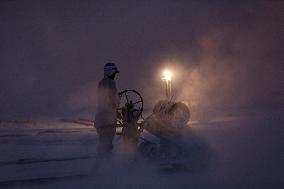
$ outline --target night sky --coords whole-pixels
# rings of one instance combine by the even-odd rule
[[[85,113],[94,114],[96,103],[96,91],[97,83],[103,76],[103,65],[109,61],[116,62],[121,72],[116,79],[119,90],[128,89],[136,89],[143,95],[146,105],[149,110],[155,102],[163,97],[162,83],[160,79],[162,70],[166,68],[171,69],[174,74],[173,83],[174,99],[187,102],[192,110],[205,111],[211,108],[231,108],[236,109],[245,108],[256,109],[283,108],[284,70],[283,66],[284,54],[284,34],[284,1],[221,1],[198,0],[188,1],[177,0],[113,1],[60,0],[54,1],[42,0],[0,0],[0,117],[4,119],[20,117],[55,116],[67,116]]]

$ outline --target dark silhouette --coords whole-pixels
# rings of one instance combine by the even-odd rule
[[[99,82],[98,87],[98,98],[97,109],[95,119],[95,126],[97,130],[99,136],[98,151],[99,156],[109,156],[111,153],[113,148],[112,141],[114,137],[116,130],[116,111],[118,103],[118,98],[116,84],[114,80],[116,75],[119,71],[114,63],[107,63],[104,67],[104,78]]]

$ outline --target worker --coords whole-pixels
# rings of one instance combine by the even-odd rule
[[[98,153],[100,156],[109,157],[112,152],[113,146],[112,142],[116,132],[116,114],[119,100],[115,81],[115,76],[119,71],[114,63],[107,63],[104,67],[104,78],[99,82],[98,87],[97,106],[95,118],[95,125],[97,132],[99,136],[98,145]]]

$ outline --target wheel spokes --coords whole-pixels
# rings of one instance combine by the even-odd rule
[[[133,104],[142,103],[142,100],[140,100],[138,101],[133,103]]]
[[[124,93],[124,94],[128,104],[129,101],[128,96],[127,97],[127,92]]]

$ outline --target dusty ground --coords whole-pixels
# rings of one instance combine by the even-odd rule
[[[97,160],[95,151],[96,141],[96,133],[94,129],[78,125],[57,123],[41,126],[26,127],[13,129],[2,126],[0,136],[0,188],[7,188],[11,189],[18,188],[33,188],[37,189],[41,188],[60,189],[66,188],[70,189],[74,188],[283,188],[283,169],[283,113],[266,116],[256,116],[239,119],[221,119],[191,124],[192,131],[188,138],[188,147],[199,146],[198,150],[193,150],[192,163],[192,168],[176,171],[161,171],[156,167],[142,160],[133,160],[130,156],[124,157],[119,151],[120,147],[116,146],[115,157],[111,162],[102,162]],[[209,150],[213,153],[202,153]],[[202,157],[206,154],[211,157]],[[117,146],[119,139],[115,140]]]

